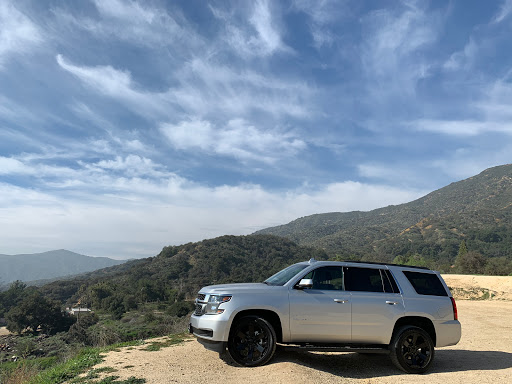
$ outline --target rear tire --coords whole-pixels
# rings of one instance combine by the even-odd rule
[[[429,368],[433,361],[435,353],[433,342],[429,334],[421,328],[413,326],[405,326],[397,330],[390,345],[391,353],[391,360],[397,367],[405,372],[417,374],[425,373]]]
[[[227,348],[230,355],[234,361],[243,366],[250,367],[264,365],[273,357],[276,349],[276,334],[272,326],[268,321],[261,317],[255,316],[247,316],[239,319],[232,325],[228,342]]]

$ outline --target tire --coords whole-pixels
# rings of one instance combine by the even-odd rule
[[[432,340],[428,333],[419,327],[411,326],[405,326],[397,330],[390,345],[392,362],[400,369],[408,373],[418,374],[425,373],[429,368],[433,361],[435,352]]]
[[[232,325],[227,347],[229,353],[232,359],[237,363],[246,367],[252,367],[266,364],[274,355],[276,348],[276,334],[271,324],[263,318],[256,316],[247,316],[239,319]]]

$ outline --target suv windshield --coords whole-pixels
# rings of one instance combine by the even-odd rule
[[[307,264],[296,264],[288,267],[282,270],[270,277],[263,282],[269,285],[282,286],[285,284],[293,277],[308,266]]]

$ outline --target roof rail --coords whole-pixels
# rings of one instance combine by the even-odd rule
[[[348,260],[344,260],[343,262],[352,263],[371,264],[377,265],[396,266],[410,268],[420,269],[427,270],[431,270],[430,268],[426,267],[418,266],[414,266],[402,264],[384,263],[379,262],[359,261]]]

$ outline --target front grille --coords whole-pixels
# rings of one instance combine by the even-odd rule
[[[201,304],[196,304],[195,311],[194,310],[194,315],[199,316],[203,315],[203,305]]]
[[[199,293],[197,297],[197,300],[200,301],[204,301],[204,300],[206,297],[206,295],[204,294]]]

